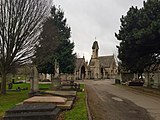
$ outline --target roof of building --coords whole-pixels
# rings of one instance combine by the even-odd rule
[[[85,58],[77,58],[76,61],[76,70],[78,70],[81,66],[85,60],[83,59]]]
[[[111,56],[102,56],[98,57],[100,65],[106,68],[112,67],[111,66],[112,64],[115,60],[113,55]]]
[[[93,49],[99,49],[98,42],[96,41],[94,41],[92,48]]]
[[[113,55],[111,56],[102,56],[98,57],[99,62],[100,66],[104,67],[105,68],[110,68],[113,62],[115,62],[114,56]],[[95,66],[95,61],[91,61],[93,60],[91,58],[89,65],[90,66]]]

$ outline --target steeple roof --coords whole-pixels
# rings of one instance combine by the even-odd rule
[[[96,41],[94,41],[92,48],[93,49],[99,49],[98,42]]]

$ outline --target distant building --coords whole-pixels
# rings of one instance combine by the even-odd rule
[[[92,49],[92,54],[89,64],[87,63],[89,62],[85,62],[85,58],[84,57],[82,58],[77,58],[76,63],[75,75],[75,79],[98,79],[111,78],[115,78],[116,73],[117,75],[118,69],[118,68],[115,61],[114,55],[108,56],[98,56],[98,52],[99,48],[98,43],[96,40],[93,44]]]

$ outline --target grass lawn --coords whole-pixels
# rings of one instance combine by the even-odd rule
[[[23,91],[17,92],[7,92],[7,94],[5,95],[1,95],[0,93],[0,120],[1,118],[1,117],[4,113],[5,111],[13,107],[17,104],[28,98],[28,94],[29,90],[21,90]],[[21,84],[13,84],[13,89],[16,89],[17,87],[24,88],[28,87],[28,89],[30,89],[30,84],[28,83],[23,83]],[[48,84],[41,84],[40,83],[39,88],[43,89],[46,88],[50,88],[50,85]]]
[[[74,104],[72,109],[68,111],[67,110],[64,114],[64,120],[88,120],[86,104],[85,97],[85,92],[78,92],[77,94],[77,98],[75,104]],[[3,116],[5,111],[13,107],[17,104],[28,98],[28,94],[29,90],[23,90],[19,92],[7,92],[7,94],[5,95],[0,95],[0,120],[1,120],[2,116]],[[26,87],[30,88],[30,84],[26,83],[22,83],[24,84],[15,84],[13,85],[13,89],[16,89],[18,87],[22,88],[26,88]],[[42,89],[50,88],[50,85],[48,84],[41,84],[40,83],[39,88]],[[81,86],[82,90],[84,87],[83,83]]]
[[[13,107],[18,103],[21,102],[28,97],[28,90],[23,90],[25,91],[17,92],[7,92],[7,94],[5,95],[1,95],[0,93],[0,116],[2,116],[6,110],[7,110]],[[22,84],[15,84],[13,85],[13,89],[16,89],[18,86],[22,88],[28,87],[29,89],[29,84],[24,83]]]
[[[88,120],[87,111],[86,103],[85,96],[85,92],[78,92],[77,97],[77,99],[72,109],[68,111],[67,110],[64,114],[64,120]],[[81,88],[83,89],[84,88],[84,84],[81,84]]]

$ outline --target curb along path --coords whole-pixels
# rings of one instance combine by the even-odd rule
[[[91,116],[90,110],[88,102],[88,98],[86,86],[84,83],[85,87],[85,92],[86,100],[86,104],[88,116],[88,120],[93,120]]]

